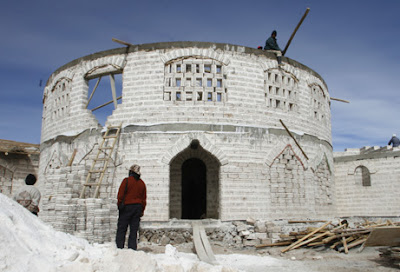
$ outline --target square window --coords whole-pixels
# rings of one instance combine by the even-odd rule
[[[176,99],[177,101],[181,101],[181,92],[176,92]]]
[[[276,108],[280,108],[280,101],[278,100],[276,100]]]
[[[211,65],[209,64],[205,65],[204,66],[204,72],[209,73],[211,73]]]
[[[188,101],[192,101],[192,92],[186,92],[186,100]]]
[[[191,72],[192,68],[191,70],[192,67],[191,64],[186,64],[186,71],[187,73]]]
[[[180,87],[181,85],[181,79],[180,78],[176,78],[176,87]]]
[[[207,81],[207,87],[212,87],[212,79],[208,78]]]
[[[203,93],[201,92],[197,92],[197,101],[202,101],[203,95]]]
[[[177,73],[181,73],[181,66],[182,65],[178,64],[176,66],[176,71]]]
[[[217,87],[220,88],[222,87],[222,79],[218,79],[217,82]]]
[[[196,78],[196,87],[202,87],[202,79],[200,78]]]
[[[221,65],[217,65],[216,68],[216,72],[217,74],[221,74],[222,72],[222,66]]]
[[[221,93],[217,93],[217,101],[219,101],[219,103],[222,99],[222,94]]]
[[[198,64],[196,64],[196,73],[199,73],[200,71],[200,65]]]
[[[213,93],[209,92],[207,94],[207,99],[208,101],[212,101],[212,94]]]

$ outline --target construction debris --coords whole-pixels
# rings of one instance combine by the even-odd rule
[[[383,235],[390,236],[397,235],[400,228],[400,222],[394,223],[389,220],[384,223],[375,223],[366,221],[366,222],[354,228],[350,228],[347,221],[343,220],[336,225],[331,222],[324,221],[325,224],[317,228],[310,227],[303,231],[289,233],[289,235],[281,235],[282,240],[275,243],[256,245],[256,249],[275,246],[283,246],[287,245],[287,247],[280,251],[283,253],[304,246],[311,247],[324,246],[347,254],[349,250],[358,246],[362,245],[360,251],[365,246],[374,245],[374,242],[365,242],[375,240],[375,234],[370,236],[371,233],[378,233],[379,237]],[[383,246],[393,246],[393,243],[381,244]],[[396,241],[400,239],[397,236],[397,239],[391,239]]]

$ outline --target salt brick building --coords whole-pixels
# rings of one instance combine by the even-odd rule
[[[61,67],[50,76],[44,91],[42,133],[38,184],[43,194],[40,217],[58,229],[98,242],[113,240],[117,218],[116,196],[119,186],[132,164],[139,164],[148,192],[148,203],[142,227],[173,228],[174,223],[200,219],[207,223],[241,221],[251,218],[264,223],[255,228],[263,232],[256,235],[259,242],[267,238],[278,238],[285,226],[276,227],[278,220],[315,219],[329,219],[342,216],[360,216],[364,215],[397,216],[397,210],[378,209],[372,214],[368,213],[368,202],[358,201],[348,192],[358,188],[349,188],[347,173],[356,176],[366,172],[344,154],[335,159],[339,169],[335,185],[331,132],[330,98],[326,83],[315,71],[291,59],[283,57],[283,66],[278,66],[275,55],[265,51],[236,45],[199,42],[172,42],[129,46],[97,53],[77,59]],[[122,126],[102,180],[98,198],[93,198],[94,187],[84,185],[104,139],[106,128],[112,126]],[[103,126],[89,105],[100,78],[110,77],[111,87],[108,91],[114,105]],[[241,228],[236,224],[229,237],[225,235],[223,239],[254,246],[252,238],[235,237]],[[118,88],[112,83],[118,75],[121,79],[121,96],[117,97]],[[368,160],[369,171],[373,174],[378,165]],[[156,238],[145,235],[149,241],[160,242],[165,236]]]

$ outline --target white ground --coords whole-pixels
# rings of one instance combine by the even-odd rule
[[[347,255],[331,250],[296,249],[282,255],[279,248],[270,248],[262,250],[231,250],[214,245],[213,249],[216,254],[218,265],[211,265],[200,261],[190,248],[184,246],[174,247],[169,244],[165,247],[146,245],[138,245],[143,250],[135,251],[127,249],[117,249],[113,243],[103,244],[90,244],[85,240],[54,230],[14,201],[0,193],[0,271],[22,271],[39,272],[56,271],[65,272],[69,271],[92,272],[164,271],[171,272],[197,272],[272,271],[294,271],[298,272],[307,271],[333,271],[337,272],[346,271],[395,271],[395,269],[379,265],[379,252],[374,248],[367,248],[361,253],[354,251]]]

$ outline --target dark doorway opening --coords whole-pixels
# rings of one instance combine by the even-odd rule
[[[194,158],[185,161],[182,166],[182,219],[200,219],[205,218],[206,214],[206,167],[202,160]]]

